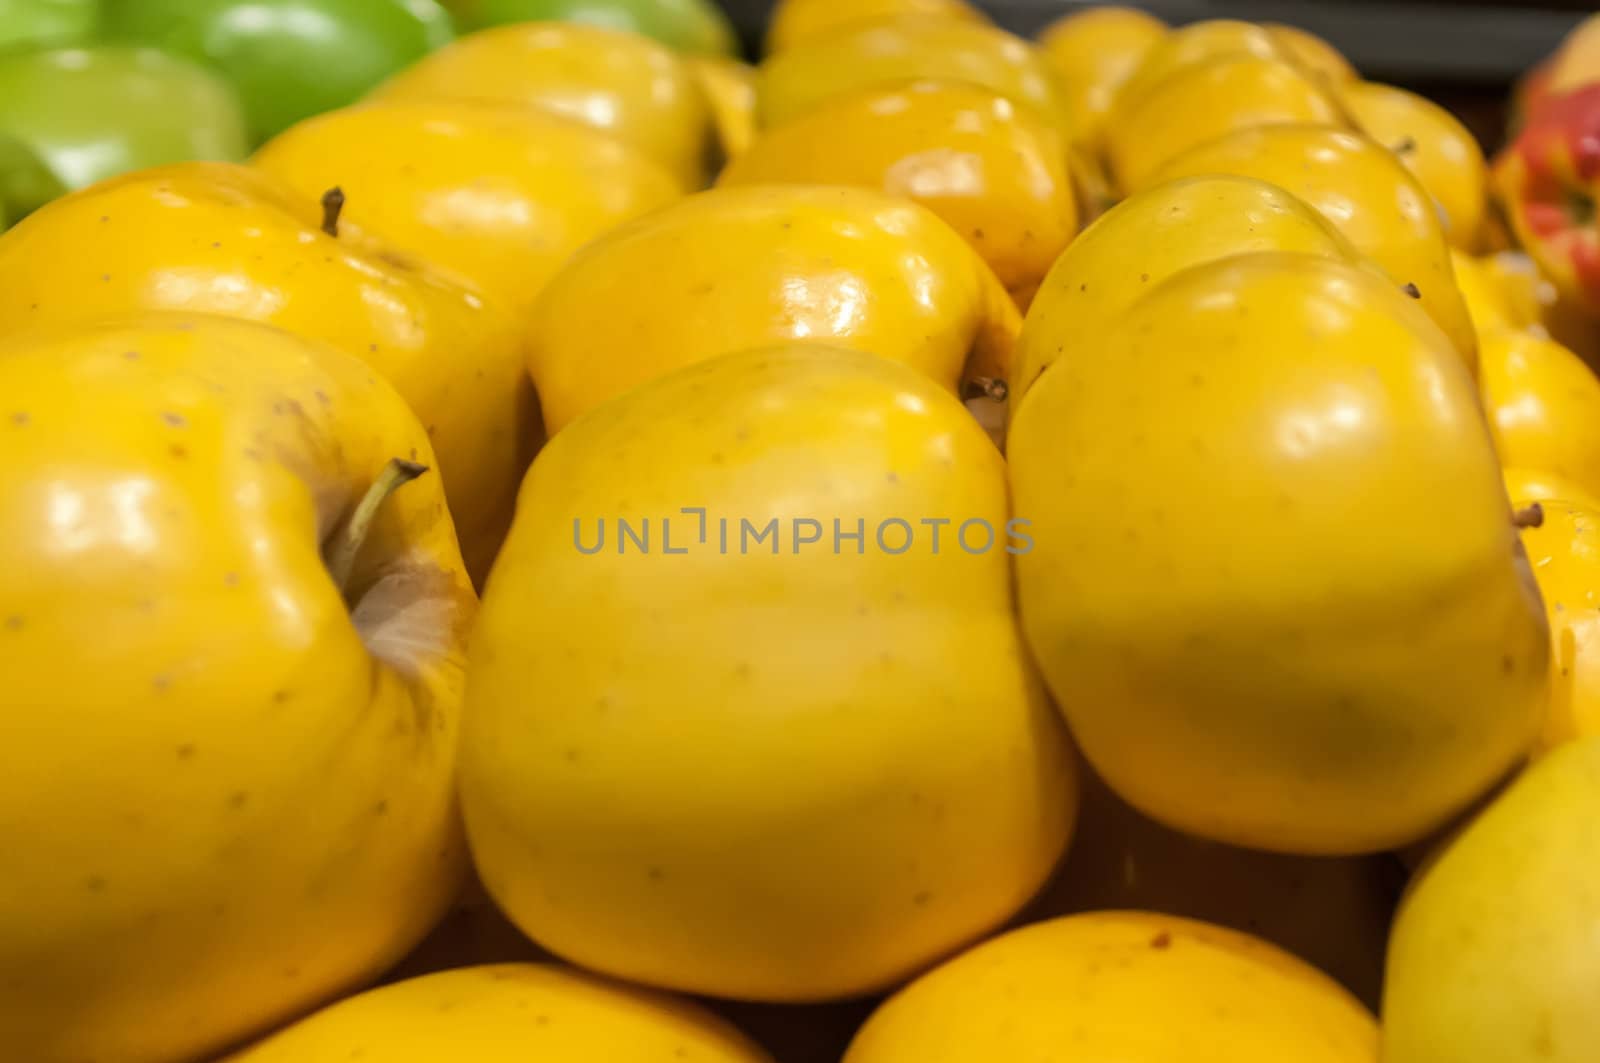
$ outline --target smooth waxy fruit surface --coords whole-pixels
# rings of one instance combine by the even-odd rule
[[[1318,855],[1376,851],[1419,839],[1461,811],[1525,755],[1543,721],[1549,644],[1542,606],[1519,547],[1496,456],[1469,377],[1443,336],[1414,303],[1371,272],[1322,256],[1266,253],[1224,260],[1180,273],[1133,306],[1092,358],[1061,358],[1029,390],[1014,414],[1007,446],[1015,506],[1033,522],[1038,548],[1016,559],[1022,617],[1029,641],[1087,757],[1124,800],[1171,827],[1245,847]]]
[[[718,5],[711,0],[455,0],[451,5],[463,33],[508,23],[562,20],[644,35],[686,53],[711,56],[735,55],[739,46],[732,27]]]
[[[608,230],[680,197],[681,185],[657,163],[605,134],[552,115],[494,104],[420,103],[370,103],[303,122],[258,151],[252,164],[278,179],[306,202],[316,202],[327,189],[339,186],[347,201],[340,223],[445,269],[519,313],[526,313],[550,278],[576,250]],[[397,171],[394,158],[408,160]]]
[[[1513,483],[1508,487],[1518,505],[1539,504],[1540,526],[1525,528],[1521,536],[1543,597],[1552,633],[1552,673],[1550,710],[1540,749],[1549,750],[1577,737],[1600,734],[1600,502],[1559,482],[1547,480],[1540,484]],[[1530,486],[1539,497],[1529,497]]]
[[[1476,367],[1476,336],[1468,309],[1455,282],[1451,257],[1437,210],[1425,189],[1386,148],[1363,136],[1327,127],[1279,125],[1241,131],[1186,152],[1163,166],[1151,181],[1227,172],[1254,177],[1277,184],[1322,212],[1358,250],[1384,268],[1398,286],[1414,285],[1416,298],[1456,345],[1466,364]]]
[[[1591,495],[1600,495],[1600,378],[1573,353],[1553,341],[1522,331],[1501,329],[1483,339],[1480,384],[1482,400],[1503,463],[1508,466],[1542,470],[1573,481]]]
[[[760,120],[767,127],[777,126],[836,96],[878,85],[924,78],[944,78],[967,81],[992,90],[1034,110],[1047,122],[1064,122],[1067,107],[1054,71],[1040,50],[1027,41],[987,24],[953,20],[943,16],[909,16],[852,25],[776,54],[763,63],[760,76]]]
[[[1225,19],[1212,19],[1189,24],[1168,32],[1147,51],[1138,66],[1117,92],[1113,102],[1113,114],[1141,102],[1146,93],[1175,75],[1218,59],[1248,55],[1271,59],[1288,58],[1268,28],[1254,23]]]
[[[489,101],[530,107],[598,128],[635,147],[665,166],[688,188],[702,187],[712,157],[715,133],[712,111],[688,61],[668,48],[639,35],[578,24],[527,22],[476,32],[418,62],[377,89],[374,96],[382,100]]]
[[[780,52],[796,45],[827,36],[854,25],[907,15],[934,16],[975,23],[988,21],[981,10],[965,0],[856,0],[850,3],[840,3],[836,0],[780,0],[774,5],[765,44],[767,53]]]
[[[1056,358],[1101,360],[1104,339],[1131,305],[1170,276],[1192,266],[1252,251],[1287,251],[1320,254],[1357,264],[1361,257],[1321,214],[1281,189],[1255,179],[1223,175],[1181,179],[1153,187],[1120,203],[1086,230],[1057,261],[1030,308],[1014,356],[1011,391],[1013,407]]]
[[[227,1058],[226,1063],[345,1063],[355,1057],[377,1063],[435,1063],[447,1059],[469,1059],[474,1063],[527,1063],[529,1056],[571,1063],[655,1063],[668,1059],[708,1063],[771,1063],[768,1057],[731,1027],[697,1006],[608,982],[553,965],[510,964],[457,969],[410,980],[355,996],[312,1016],[256,1046]]]
[[[1115,180],[1125,191],[1146,187],[1161,165],[1186,150],[1236,130],[1297,123],[1339,126],[1346,122],[1336,100],[1316,80],[1286,59],[1239,53],[1182,68],[1141,94],[1137,100],[1118,109],[1106,132],[1106,148]]]
[[[432,0],[107,0],[104,31],[111,38],[149,46],[206,63],[232,82],[244,102],[253,141],[257,143],[310,116],[351,104],[377,84],[451,39],[455,35],[447,12]]]
[[[238,97],[218,75],[196,64],[150,49],[100,46],[0,54],[0,131],[29,147],[64,186],[75,189],[132,170],[188,160],[239,161],[248,151],[247,130]]]
[[[984,262],[956,233],[923,207],[864,189],[762,186],[720,189],[694,196],[596,240],[547,286],[529,326],[530,364],[548,430],[554,435],[585,410],[676,368],[721,355],[788,340],[813,340],[863,350],[912,365],[954,393],[966,372],[1004,379],[1019,322],[1017,310]]]
[[[0,51],[42,46],[77,43],[90,37],[98,26],[100,0],[8,0],[0,10]]]
[[[1246,935],[1182,918],[1135,912],[1103,912],[1034,924],[1000,937],[946,963],[893,997],[865,1026],[845,1056],[845,1063],[990,1063],[995,1060],[1044,1059],[1068,1046],[1078,1058],[1126,1063],[1281,1063],[1376,1063],[1378,1030],[1372,1016],[1332,980],[1278,949]]]
[[[67,191],[66,187],[35,152],[21,141],[7,134],[0,133],[0,231]]]
[[[1448,110],[1417,94],[1392,86],[1360,81],[1343,87],[1339,95],[1352,118],[1365,134],[1393,151],[1435,200],[1446,221],[1446,234],[1452,246],[1468,251],[1476,250],[1482,241],[1488,197],[1488,170],[1482,149],[1471,132]]]
[[[1280,52],[1331,88],[1356,82],[1360,76],[1348,59],[1329,42],[1308,31],[1295,26],[1275,23],[1264,23]]]
[[[1039,36],[1038,43],[1060,76],[1067,115],[1067,130],[1074,140],[1097,148],[1100,142],[1104,124],[1119,89],[1131,77],[1149,50],[1169,32],[1164,22],[1135,8],[1105,5],[1075,12],[1052,23]]]
[[[177,1063],[209,1055],[380,973],[413,946],[444,911],[465,869],[453,789],[465,635],[475,605],[436,476],[427,474],[385,499],[342,587],[328,568],[350,513],[393,457],[433,464],[424,430],[398,396],[355,359],[264,326],[210,317],[153,316],[10,340],[0,350],[0,447],[9,471],[0,487],[0,543],[13,562],[0,579],[0,658],[9,688],[0,757],[0,844],[11,860],[0,902],[0,1034],[11,1056],[35,1063]]]
[[[1600,923],[1600,873],[1592,856],[1600,844],[1600,735],[1565,745],[1532,767],[1439,854],[1413,887],[1397,921],[1390,952],[1384,1009],[1383,1059],[1388,1063],[1586,1063],[1600,1053],[1600,1013],[1593,1007],[1593,988],[1600,980],[1600,958],[1593,946],[1594,927]]]
[[[1066,147],[1056,128],[1001,95],[959,82],[926,81],[841,96],[764,135],[718,178],[721,186],[773,183],[849,184],[875,188],[925,205],[969,241],[1011,292],[1034,289],[1077,231],[1078,212]]]
[[[95,186],[37,212],[0,239],[0,321],[9,329],[72,326],[108,313],[174,310],[252,319],[333,344],[361,359],[390,380],[417,412],[435,446],[442,478],[473,574],[481,579],[510,521],[516,488],[538,437],[537,418],[515,321],[495,304],[389,249],[349,234],[333,238],[320,230],[322,210],[314,200],[297,198],[260,172],[237,166],[191,164],[138,172]]]
[[[1038,686],[1015,624],[1008,563],[1007,504],[1002,458],[963,406],[922,375],[874,355],[798,343],[698,364],[596,409],[554,437],[527,477],[516,526],[492,578],[473,648],[463,793],[473,851],[488,890],[524,931],[557,954],[596,970],[648,984],[737,999],[808,1002],[883,990],[1009,918],[1043,882],[1067,842],[1075,802],[1074,773],[1064,728]],[[947,520],[936,552],[931,521]],[[649,553],[634,539],[648,519]]]

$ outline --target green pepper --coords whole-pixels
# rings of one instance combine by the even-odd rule
[[[131,170],[185,160],[241,161],[249,151],[242,105],[228,83],[201,65],[151,49],[100,46],[13,52],[0,55],[0,132],[16,139],[38,156],[64,187],[76,188]]]
[[[0,0],[0,51],[37,46],[79,43],[93,35],[98,21],[99,3],[95,0]]]
[[[351,104],[393,74],[455,36],[449,13],[434,0],[104,0],[105,33],[111,38],[141,43],[207,61],[235,83],[248,114],[253,142],[260,143],[302,119]]]
[[[712,55],[735,55],[740,48],[733,28],[719,7],[707,0],[454,0],[452,6],[463,31],[522,21],[570,21],[644,34],[686,53]]]

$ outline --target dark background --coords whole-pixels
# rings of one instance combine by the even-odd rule
[[[1550,53],[1569,29],[1598,8],[1595,0],[1453,0],[1150,0],[1134,3],[1175,25],[1212,17],[1285,22],[1310,30],[1334,44],[1368,77],[1423,92],[1454,109],[1491,150],[1500,143],[1507,99],[1514,80]],[[1030,36],[1062,14],[1096,4],[1082,0],[976,0],[1005,28]],[[761,33],[772,4],[763,0],[723,0],[753,55],[758,54]]]

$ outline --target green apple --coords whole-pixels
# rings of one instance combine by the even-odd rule
[[[0,232],[67,190],[62,182],[27,145],[11,136],[0,133]]]
[[[77,43],[90,37],[97,27],[99,8],[98,0],[0,0],[0,52],[28,47]]]
[[[738,52],[738,42],[730,23],[718,6],[708,0],[454,0],[452,7],[463,31],[519,21],[557,20],[578,22],[647,35],[683,52],[716,55],[732,55]]]
[[[151,166],[186,160],[243,160],[249,149],[241,104],[230,86],[217,75],[191,62],[150,49],[113,46],[14,52],[0,55],[0,131],[27,146],[67,188],[78,188],[114,175]]]
[[[390,76],[454,37],[450,14],[434,0],[105,0],[105,32],[110,38],[154,46],[208,62],[234,82],[246,107],[253,142],[260,143],[300,120],[353,103]]]

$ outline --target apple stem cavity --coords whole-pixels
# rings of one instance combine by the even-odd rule
[[[368,489],[345,524],[330,540],[325,549],[326,564],[340,590],[347,590],[357,557],[371,530],[372,525],[382,505],[396,490],[427,472],[428,466],[398,458],[390,461]]]
[[[346,200],[345,195],[340,187],[335,186],[324,193],[320,200],[323,212],[322,231],[329,236],[337,238],[339,234],[338,229],[340,219]]]
[[[1518,530],[1535,529],[1543,526],[1545,516],[1543,506],[1539,503],[1534,503],[1524,508],[1516,511],[1513,518],[1513,524]]]
[[[1007,382],[1001,379],[984,377],[976,377],[970,382],[968,397],[973,398],[984,397],[996,402],[1004,402],[1008,398],[1009,390]]]

